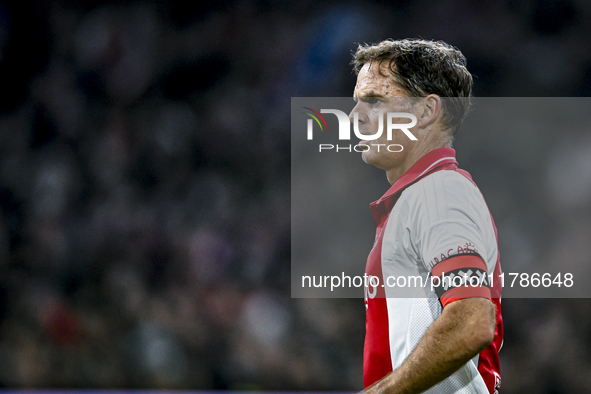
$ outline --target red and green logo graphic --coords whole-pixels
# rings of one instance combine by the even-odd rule
[[[312,139],[312,120],[313,118],[320,127],[322,132],[324,129],[322,125],[323,122],[328,132],[328,127],[326,122],[323,116],[318,112],[311,108],[307,107],[302,107],[314,113],[306,112],[302,112],[305,114],[309,115],[312,119],[308,119],[308,139]],[[322,124],[319,119],[319,117],[322,121]]]

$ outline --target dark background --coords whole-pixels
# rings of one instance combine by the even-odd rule
[[[475,96],[588,96],[591,90],[590,2],[580,0],[340,2],[336,1],[230,1],[204,2],[148,2],[0,1],[0,381],[6,387],[58,387],[304,390],[361,390],[364,309],[362,299],[290,299],[290,96],[351,96],[356,79],[348,64],[356,43],[411,36],[444,40],[463,50],[475,79]],[[590,253],[591,143],[587,127],[544,135],[524,124],[493,139],[489,134],[468,136],[487,148],[457,155],[482,188],[500,229],[501,245],[518,264],[535,264],[540,258],[588,262]],[[591,383],[591,300],[503,300],[506,333],[502,353],[503,393],[552,393],[585,392]],[[503,154],[493,148],[497,143],[514,148]],[[551,141],[551,148],[541,151],[538,140]]]

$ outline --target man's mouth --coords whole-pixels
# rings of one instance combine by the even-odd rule
[[[359,144],[363,144],[367,145],[368,144],[370,140],[360,140]],[[364,131],[360,131],[360,134],[364,136],[371,135],[373,134],[362,132]]]

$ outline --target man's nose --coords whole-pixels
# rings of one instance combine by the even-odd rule
[[[351,123],[354,123],[354,114],[356,113],[359,115],[357,115],[359,123],[364,123],[364,116],[362,116],[362,114],[360,110],[360,103],[357,103],[353,109],[351,111],[349,115],[349,119]]]

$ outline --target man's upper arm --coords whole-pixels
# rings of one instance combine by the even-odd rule
[[[496,237],[488,209],[480,192],[474,185],[460,174],[453,171],[441,171],[425,178],[419,190],[422,205],[418,215],[415,235],[422,262],[432,276],[432,280],[435,285],[440,284],[435,289],[444,306],[455,300],[474,297],[491,298],[488,280],[494,269],[497,255]]]

